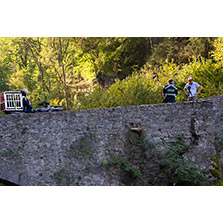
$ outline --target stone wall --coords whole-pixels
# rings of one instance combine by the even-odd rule
[[[187,102],[171,104],[164,104],[133,106],[103,109],[99,109],[76,111],[67,111],[51,113],[18,114],[4,115],[0,115],[0,178],[14,183],[20,185],[136,185],[136,182],[132,176],[123,171],[124,166],[117,162],[112,165],[105,165],[113,157],[121,157],[126,160],[134,166],[135,165],[142,169],[148,164],[148,160],[145,155],[143,149],[137,140],[138,137],[160,145],[164,142],[173,143],[180,134],[184,134],[185,142],[189,147],[189,152],[184,156],[191,159],[198,166],[202,168],[210,168],[211,164],[211,157],[216,155],[216,147],[214,138],[216,133],[223,133],[223,96],[219,96],[206,99],[202,99],[197,102]],[[142,185],[152,185],[150,179],[155,173],[152,169],[147,173],[148,177],[143,181]],[[136,131],[139,126],[143,131]]]

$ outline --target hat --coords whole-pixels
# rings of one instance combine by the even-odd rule
[[[189,77],[188,80],[193,80],[193,78],[191,77]]]
[[[24,94],[28,94],[28,90],[26,89],[21,89],[20,92]]]

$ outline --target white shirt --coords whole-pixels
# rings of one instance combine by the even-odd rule
[[[189,83],[188,82],[185,86],[186,90],[189,86],[192,87],[190,89],[190,93],[189,97],[191,97],[195,96],[195,94],[197,90],[198,86],[199,88],[200,86],[198,83],[194,82],[190,85]],[[189,93],[189,90],[188,91]]]

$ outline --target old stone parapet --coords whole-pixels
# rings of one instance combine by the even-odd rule
[[[209,168],[211,163],[211,157],[217,154],[214,139],[215,133],[223,133],[223,95],[205,99],[201,99],[196,102],[185,102],[170,104],[163,104],[145,105],[99,109],[45,113],[0,115],[0,178],[19,185],[130,185],[129,180],[124,180],[118,169],[113,167],[108,168],[104,168],[103,165],[112,155],[117,156],[124,157],[137,165],[137,161],[142,166],[145,161],[140,155],[139,148],[134,142],[134,138],[130,137],[131,128],[134,136],[143,132],[143,137],[151,142],[158,144],[163,142],[168,143],[174,142],[179,135],[184,134],[185,142],[190,148],[185,158],[190,158],[198,166],[202,168]]]

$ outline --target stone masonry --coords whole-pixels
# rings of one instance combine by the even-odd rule
[[[146,159],[143,154],[135,139],[140,133],[136,131],[131,131],[131,128],[141,128],[145,139],[156,144],[174,142],[180,134],[184,134],[185,141],[189,146],[189,150],[185,157],[191,159],[198,167],[208,169],[211,165],[211,157],[216,155],[216,147],[214,139],[216,133],[223,133],[223,96],[219,96],[206,99],[201,99],[197,102],[186,102],[171,104],[161,104],[121,107],[102,109],[98,109],[75,111],[69,111],[46,113],[22,114],[0,115],[0,179],[6,180],[18,185],[99,185],[135,185],[130,176],[123,175],[121,167],[117,165],[105,166],[106,162],[113,156],[118,157],[122,157],[135,165],[139,164],[142,168],[147,163]],[[147,181],[143,181],[143,185],[150,185]]]

